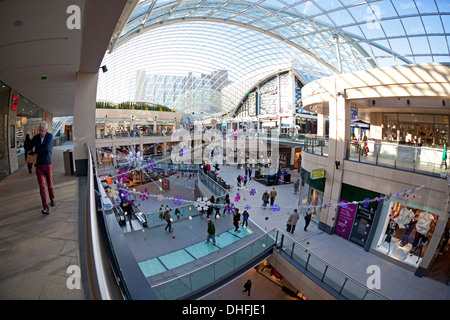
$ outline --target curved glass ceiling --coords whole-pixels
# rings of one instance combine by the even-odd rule
[[[339,69],[333,34],[339,35],[342,72],[351,72],[363,69],[413,63],[449,62],[450,20],[450,0],[309,0],[305,1],[287,0],[250,0],[244,1],[222,0],[196,0],[192,1],[174,0],[150,0],[141,2],[131,16],[121,35],[116,40],[115,47],[119,46],[130,39],[146,30],[150,30],[167,24],[192,20],[213,21],[245,26],[283,40],[328,66],[333,73]]]
[[[263,79],[282,71],[290,69],[305,83],[332,74],[327,66],[318,62],[309,55],[281,41],[253,30],[239,26],[212,22],[187,22],[182,24],[172,24],[145,33],[128,41],[110,54],[106,54],[102,63],[107,66],[108,72],[99,74],[97,99],[111,101],[115,103],[126,101],[139,101],[162,104],[179,112],[202,113],[217,115],[232,111],[253,87]]]
[[[233,110],[251,89],[264,78],[281,70],[292,69],[304,83],[340,72],[347,72],[413,63],[450,62],[449,46],[450,36],[450,0],[252,0],[244,1],[222,0],[147,0],[139,3],[120,35],[113,39],[110,54],[105,56],[104,61],[110,71],[99,76],[99,99],[121,102],[128,100],[161,103],[178,111],[219,114]]]

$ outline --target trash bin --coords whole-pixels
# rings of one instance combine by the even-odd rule
[[[65,175],[73,175],[74,173],[73,156],[73,152],[69,149],[67,149],[67,150],[63,152],[64,166],[65,171]]]

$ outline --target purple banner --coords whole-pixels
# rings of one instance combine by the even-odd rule
[[[345,200],[342,200],[343,203],[347,204],[346,207],[345,207],[341,205],[339,211],[338,217],[334,233],[342,237],[347,240],[348,240],[352,227],[357,208],[357,206],[350,204],[348,204],[349,202]]]

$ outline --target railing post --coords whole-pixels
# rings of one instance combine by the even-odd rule
[[[290,258],[292,258],[294,250],[295,242],[293,242],[291,251]]]
[[[326,267],[322,276],[321,281],[322,283],[324,280],[324,278],[328,268],[328,265],[326,265]]]
[[[307,269],[309,262],[309,258],[310,260],[311,253],[309,253],[308,256],[307,261],[305,267],[305,269]]]
[[[345,280],[339,292],[339,294],[341,294],[344,287],[348,279],[349,278],[345,278]]]

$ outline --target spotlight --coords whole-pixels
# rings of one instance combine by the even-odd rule
[[[103,65],[102,67],[101,65],[101,68],[104,74],[105,73],[108,71],[108,70],[106,66],[107,65]]]

